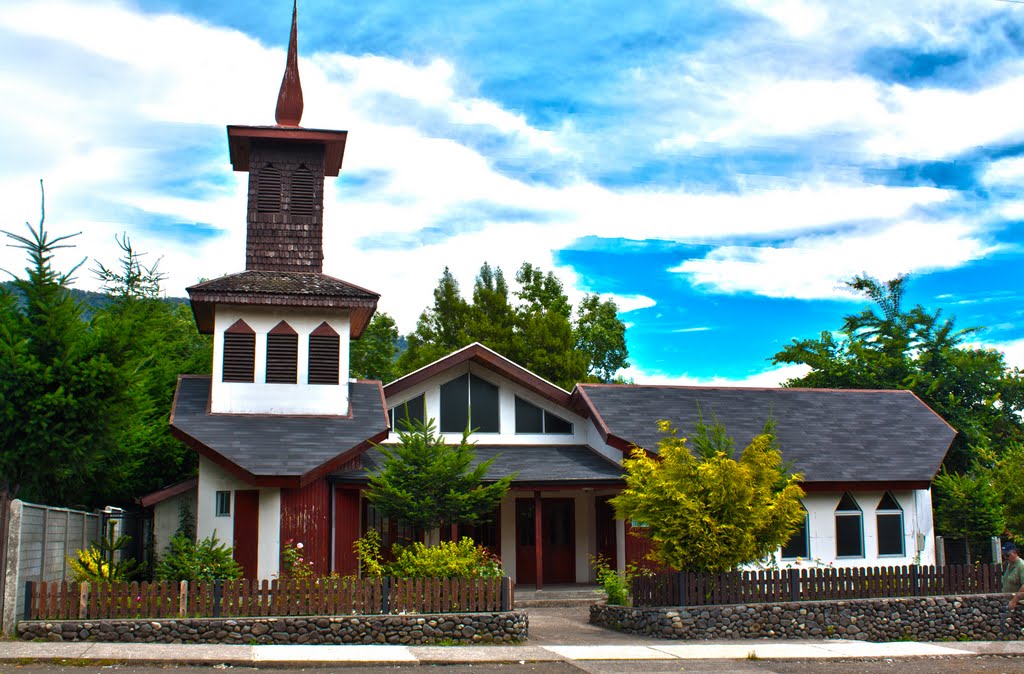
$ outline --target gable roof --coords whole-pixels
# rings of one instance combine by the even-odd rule
[[[300,487],[338,468],[366,448],[388,436],[388,423],[380,382],[374,381],[349,383],[350,414],[344,417],[241,414],[210,414],[209,407],[211,380],[209,376],[180,375],[173,403],[170,422],[173,434],[197,451],[250,484],[271,487]]]
[[[655,453],[660,435],[655,424],[660,418],[669,420],[682,436],[691,434],[700,415],[707,422],[717,419],[735,440],[737,455],[772,417],[777,422],[776,431],[784,459],[804,475],[805,483],[896,482],[928,484],[936,473],[957,432],[911,392],[891,390],[768,389],[579,384],[573,399],[590,412],[593,422],[607,443],[626,451],[634,444]]]
[[[351,310],[351,330],[353,338],[359,338],[376,309],[379,294],[322,273],[311,272],[248,270],[203,282],[187,288],[196,322],[200,333],[212,334],[214,325],[214,309],[217,304],[251,305],[343,309]]]
[[[490,482],[515,473],[513,484],[517,486],[572,485],[596,485],[621,486],[623,471],[621,466],[584,445],[476,445],[473,467],[483,461],[494,459],[485,481]],[[370,450],[362,454],[360,466],[334,473],[330,476],[336,482],[364,483],[368,481],[367,470],[377,471],[383,463],[383,457],[379,451]]]
[[[498,353],[478,342],[475,342],[431,363],[384,386],[384,395],[388,399],[456,366],[466,362],[476,363],[558,405],[569,408],[571,396],[569,392],[533,373]]]

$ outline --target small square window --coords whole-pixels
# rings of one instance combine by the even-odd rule
[[[215,514],[217,516],[230,516],[231,510],[231,491],[216,491]]]

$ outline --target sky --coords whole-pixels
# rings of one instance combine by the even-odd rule
[[[955,317],[961,327],[984,326],[972,343],[1004,351],[1010,365],[1024,366],[1024,2],[1001,0],[834,2],[759,0],[665,2],[501,0],[450,2],[301,0],[298,26],[305,127],[349,130],[341,177],[326,184],[324,272],[381,293],[379,307],[410,332],[447,265],[467,296],[483,262],[500,267],[510,281],[523,261],[556,272],[574,302],[591,292],[616,301],[627,330],[631,366],[622,373],[640,383],[775,385],[802,372],[798,366],[774,367],[770,357],[795,339],[813,338],[866,306],[843,285],[855,275],[909,276],[907,301]],[[272,125],[288,37],[292,3],[281,0],[0,0],[0,229],[23,234],[40,219],[40,179],[46,186],[46,226],[53,236],[82,232],[55,260],[65,270],[84,258],[75,287],[96,290],[95,263],[116,264],[121,232],[166,274],[165,293],[180,297],[197,280],[243,271],[247,175],[230,170],[225,129],[227,124]],[[0,246],[0,269],[22,273],[24,252]]]

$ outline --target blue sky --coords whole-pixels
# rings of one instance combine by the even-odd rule
[[[632,378],[643,382],[775,384],[798,371],[772,368],[769,357],[790,341],[840,327],[842,316],[863,306],[841,283],[859,272],[885,279],[910,274],[909,302],[942,309],[964,326],[984,325],[978,344],[1004,350],[1010,363],[1024,367],[1022,236],[1024,213],[1024,4],[995,0],[826,3],[801,0],[737,0],[733,2],[331,2],[304,0],[299,7],[300,70],[306,102],[303,126],[350,131],[342,176],[327,188],[326,272],[382,293],[380,307],[410,331],[446,264],[468,292],[483,261],[502,267],[510,278],[523,260],[557,272],[574,300],[591,291],[617,299],[628,329]],[[245,178],[228,165],[225,124],[271,124],[287,38],[291,3],[245,0],[219,4],[194,0],[5,0],[0,6],[0,191],[5,203],[5,230],[38,219],[38,179],[46,180],[48,223],[55,234],[81,231],[78,248],[58,260],[68,266],[85,256],[111,263],[118,255],[113,236],[124,231],[168,273],[167,293],[180,296],[191,282],[243,269]],[[18,250],[0,249],[0,269],[21,269]],[[79,287],[97,286],[84,272]]]

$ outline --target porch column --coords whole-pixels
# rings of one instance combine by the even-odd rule
[[[542,538],[542,500],[540,491],[534,491],[534,517],[535,539],[535,557],[536,579],[536,589],[539,590],[543,588],[543,561]]]

